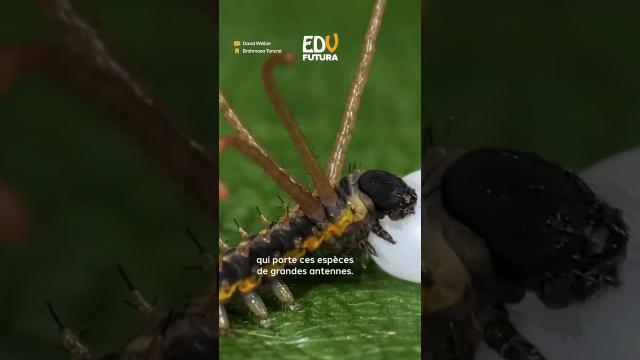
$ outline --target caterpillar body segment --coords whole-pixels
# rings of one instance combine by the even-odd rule
[[[226,331],[230,325],[224,305],[235,302],[244,302],[264,326],[269,324],[267,309],[256,292],[262,288],[269,288],[283,304],[295,310],[297,306],[290,291],[277,275],[277,270],[285,267],[289,260],[261,264],[257,259],[276,258],[287,258],[296,259],[311,253],[327,242],[340,247],[352,247],[359,246],[373,253],[374,251],[367,239],[368,233],[372,232],[393,243],[393,238],[380,226],[379,220],[388,214],[392,219],[398,219],[413,213],[417,198],[414,190],[409,187],[399,178],[386,172],[374,170],[374,171],[354,171],[343,178],[335,189],[338,199],[336,208],[326,212],[338,214],[322,222],[317,222],[311,219],[299,208],[295,208],[280,219],[240,243],[221,252],[219,258],[219,285],[218,292],[220,332]],[[390,206],[387,197],[393,197],[394,203]],[[382,183],[386,188],[382,192],[378,183]],[[267,274],[259,273],[260,268]]]

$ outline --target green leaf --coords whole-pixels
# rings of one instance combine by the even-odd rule
[[[332,283],[328,282],[315,286],[309,284],[291,287],[294,294],[302,293],[298,300],[302,308],[296,312],[280,309],[276,306],[270,306],[273,322],[269,328],[263,328],[247,314],[238,314],[232,318],[232,332],[220,338],[220,355],[227,359],[266,358],[293,359],[307,358],[324,359],[370,359],[385,358],[418,359],[420,355],[420,312],[421,306],[420,285],[397,280],[379,270],[364,273],[360,282],[340,281]]]

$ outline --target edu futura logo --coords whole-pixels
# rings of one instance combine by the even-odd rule
[[[312,35],[303,36],[302,53],[303,53],[302,60],[305,61],[338,61],[338,55],[334,52],[338,49],[339,40],[338,33],[333,33],[333,42],[331,42],[331,36],[329,35],[324,36]]]

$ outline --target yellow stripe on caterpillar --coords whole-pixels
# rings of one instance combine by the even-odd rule
[[[356,196],[352,196],[347,203],[345,208],[337,219],[333,222],[328,224],[322,231],[303,240],[298,247],[287,252],[280,257],[285,258],[299,258],[304,256],[307,252],[311,252],[317,249],[323,242],[332,238],[338,238],[343,235],[346,230],[349,226],[362,220],[367,216],[367,209],[363,202]],[[219,301],[222,303],[229,299],[237,291],[244,293],[251,292],[260,284],[262,276],[255,274],[251,279],[243,279],[227,286],[220,287],[219,292]],[[266,276],[271,277],[272,270],[284,268],[287,262],[286,261],[264,266],[264,268],[268,270]]]

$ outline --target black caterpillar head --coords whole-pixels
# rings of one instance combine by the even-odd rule
[[[415,190],[410,187],[400,178],[387,172],[379,170],[371,170],[363,173],[358,180],[358,188],[371,199],[375,207],[376,211],[383,215],[387,215],[393,220],[397,220],[414,213],[414,209],[417,201],[417,196]]]
[[[557,308],[584,301],[596,293],[618,284],[618,266],[625,256],[629,234],[620,212],[603,201],[574,173],[534,154],[496,148],[486,148],[467,152],[449,166],[442,177],[442,203],[447,212],[484,240],[491,254],[491,262],[501,276],[522,284],[528,290],[534,291],[547,307]]]

